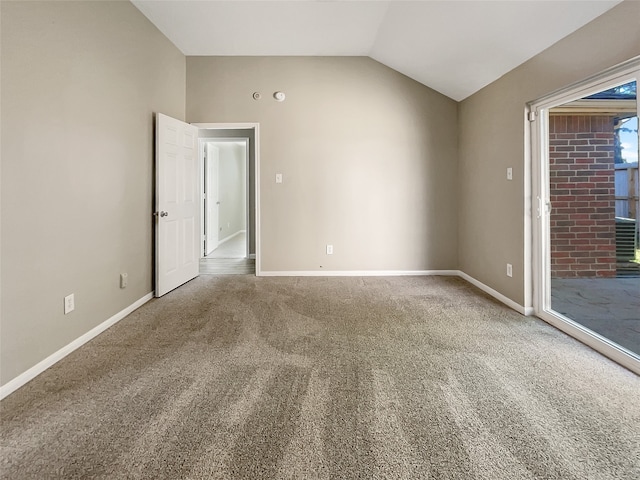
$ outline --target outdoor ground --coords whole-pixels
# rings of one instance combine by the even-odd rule
[[[610,279],[552,279],[552,309],[562,314],[633,352],[640,356],[640,278],[612,278]]]

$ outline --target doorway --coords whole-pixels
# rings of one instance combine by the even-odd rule
[[[248,184],[248,138],[240,139],[206,139],[201,139],[203,146],[203,188],[202,257],[220,259],[247,258],[249,249],[247,229],[249,215],[247,194]]]
[[[639,222],[637,186],[632,183],[638,163],[637,98],[637,82],[640,75],[640,61],[635,59],[588,80],[564,89],[532,103],[530,109],[532,147],[533,239],[534,306],[536,315],[630,369],[640,374],[640,265],[638,227]]]
[[[259,262],[258,207],[257,185],[258,151],[259,132],[257,124],[193,124],[200,129],[198,135],[201,175],[201,189],[202,197],[200,267],[200,274],[257,274]]]

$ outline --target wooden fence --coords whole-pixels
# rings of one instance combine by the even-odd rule
[[[640,192],[638,178],[638,162],[633,163],[624,163],[615,165],[615,205],[616,217],[635,219],[637,224],[640,224],[640,214],[638,202]]]

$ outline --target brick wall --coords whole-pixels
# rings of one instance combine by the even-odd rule
[[[607,116],[572,115],[551,115],[549,119],[550,169],[550,199],[553,208],[550,217],[551,257],[551,273],[553,278],[590,277],[616,277],[615,231],[614,140],[613,117]]]

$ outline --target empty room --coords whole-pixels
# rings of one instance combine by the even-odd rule
[[[141,478],[640,479],[640,275],[637,82],[640,78],[640,2],[634,0],[570,1],[179,1],[142,0],[0,1],[0,315],[0,477],[11,479],[76,478]]]

